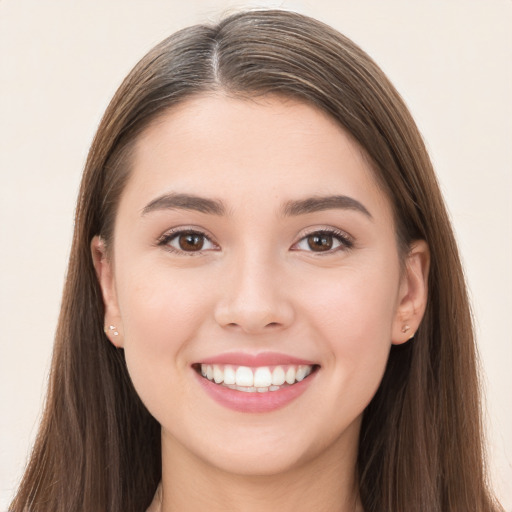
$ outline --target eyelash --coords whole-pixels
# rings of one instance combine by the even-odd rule
[[[203,238],[203,242],[205,240],[218,247],[212,239],[202,231],[194,229],[179,228],[166,233],[159,238],[157,245],[160,246],[165,246],[166,250],[170,252],[175,253],[180,255],[195,256],[201,254],[205,252],[205,250],[192,251],[188,251],[176,248],[169,245],[173,240],[181,236],[186,235],[198,236]]]
[[[313,236],[326,236],[331,237],[339,242],[339,246],[323,251],[307,251],[315,254],[319,256],[326,255],[330,255],[336,252],[351,249],[354,245],[353,239],[346,233],[334,228],[325,228],[321,229],[318,229],[307,233],[302,236],[299,241],[292,246],[293,250],[301,250],[299,249],[293,249],[301,243],[307,241],[307,239]]]
[[[307,239],[313,236],[323,237],[331,237],[337,241],[339,245],[333,248],[329,248],[324,251],[306,251],[320,256],[332,254],[336,252],[351,249],[354,245],[354,241],[349,235],[342,231],[332,228],[322,228],[302,235],[298,242],[293,244],[291,250],[302,250],[297,248],[303,242],[307,243]],[[218,246],[210,237],[200,230],[180,228],[163,234],[158,240],[157,246],[164,246],[169,251],[181,255],[193,256],[200,255],[212,249],[202,249],[195,251],[188,251],[173,247],[169,244],[175,239],[184,235],[189,235],[202,237],[203,241],[207,241],[218,248]]]

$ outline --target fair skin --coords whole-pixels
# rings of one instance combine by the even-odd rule
[[[137,140],[131,176],[121,196],[110,254],[97,236],[91,246],[105,304],[105,324],[115,326],[119,334],[107,333],[113,343],[124,349],[130,376],[144,404],[162,426],[162,511],[360,511],[355,471],[361,416],[382,378],[391,344],[405,343],[417,329],[425,309],[428,250],[424,242],[414,242],[401,269],[391,207],[357,145],[330,117],[303,103],[271,97],[248,100],[232,99],[220,93],[189,99],[154,122]],[[200,364],[213,358],[222,371],[226,365],[264,367],[293,366],[296,357],[312,373],[301,382],[262,393],[229,389],[200,375]],[[216,201],[206,204],[188,196]],[[285,393],[300,388],[295,395]]]

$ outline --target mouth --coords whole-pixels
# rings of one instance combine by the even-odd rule
[[[222,406],[238,412],[251,413],[262,413],[271,412],[284,407],[297,399],[311,387],[320,368],[319,364],[282,354],[268,353],[253,355],[238,353],[230,353],[203,360],[192,365],[197,381],[209,397]]]
[[[246,393],[273,393],[294,386],[303,381],[319,369],[319,365],[313,364],[295,364],[249,367],[251,366],[239,366],[231,364],[216,364],[198,363],[193,365],[194,370],[203,378],[216,385],[230,389]]]

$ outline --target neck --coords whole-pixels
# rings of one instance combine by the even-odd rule
[[[163,456],[162,479],[162,505],[161,512],[195,512],[199,510],[217,512],[229,510],[235,512],[254,512],[264,510],[268,512],[361,512],[355,472],[357,453],[357,442],[347,447],[343,439],[312,459],[298,462],[293,468],[270,475],[243,475],[230,473],[212,465],[193,454],[171,437],[163,433],[162,440]]]

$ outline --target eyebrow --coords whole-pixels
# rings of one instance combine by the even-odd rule
[[[373,220],[373,217],[363,204],[351,197],[342,195],[334,195],[330,196],[318,196],[297,200],[286,201],[282,209],[283,216],[297,216],[332,209],[337,209],[354,210],[362,213],[369,218]],[[226,214],[226,209],[223,203],[219,200],[211,199],[189,194],[172,193],[165,194],[153,200],[144,207],[142,211],[142,216],[154,211],[169,209],[181,209],[197,211],[201,213],[217,215],[222,216]]]
[[[142,211],[142,216],[154,211],[168,209],[181,209],[197,211],[203,213],[216,215],[220,216],[225,215],[226,210],[222,202],[218,200],[203,198],[198,196],[186,194],[170,193],[161,196],[155,199],[145,206]]]
[[[308,198],[300,200],[295,200],[286,202],[283,209],[284,216],[295,216],[333,209],[355,210],[365,215],[370,219],[373,219],[373,217],[363,204],[351,197],[342,195],[333,195],[329,196],[321,196]]]

